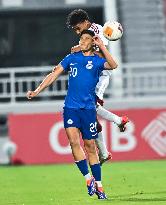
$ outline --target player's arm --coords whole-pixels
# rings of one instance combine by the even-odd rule
[[[77,46],[73,46],[71,49],[71,53],[73,53],[81,51],[81,49],[79,45],[75,45]]]
[[[104,54],[103,54],[102,50],[99,49],[99,46],[97,51],[96,49],[94,52],[94,53],[98,55],[100,57],[105,58]],[[104,44],[107,49],[108,51],[108,47]]]
[[[58,65],[54,68],[52,72],[47,75],[39,86],[33,91],[28,91],[26,96],[27,96],[28,99],[31,99],[36,96],[47,87],[53,83],[59,76],[64,70],[62,66],[60,64]]]
[[[111,70],[116,69],[118,65],[115,60],[114,60],[112,56],[106,47],[103,43],[101,39],[97,36],[95,36],[94,39],[94,43],[99,47],[102,52],[103,56],[106,60],[107,62],[106,61],[104,65],[105,69]]]

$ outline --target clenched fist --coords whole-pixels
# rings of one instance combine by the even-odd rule
[[[31,99],[37,95],[38,93],[34,91],[28,91],[26,95],[28,99]]]

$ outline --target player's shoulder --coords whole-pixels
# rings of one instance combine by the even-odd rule
[[[96,34],[94,35],[98,35],[101,39],[103,41],[104,45],[108,45],[108,40],[104,37],[103,32],[103,26],[99,24],[95,23],[92,23],[90,28],[88,29],[91,30]]]
[[[91,30],[96,34],[94,35],[99,35],[101,32],[103,27],[101,25],[94,23],[92,23],[89,29],[90,30]]]
[[[83,57],[82,52],[83,51],[78,51],[80,52],[75,52],[70,54],[70,59],[72,60],[76,59],[75,60],[77,59],[78,60],[82,59],[82,55]]]
[[[101,25],[93,22],[91,25],[92,28],[97,28],[102,29],[104,27]]]
[[[81,52],[81,51],[77,52],[71,53],[67,55],[66,54],[66,58],[71,59],[69,58],[74,58],[75,57],[80,56]]]

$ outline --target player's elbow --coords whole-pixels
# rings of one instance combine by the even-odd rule
[[[105,69],[108,70],[113,70],[117,68],[118,66],[119,65],[115,62],[106,62],[104,65]]]
[[[117,68],[118,66],[117,62],[116,64],[115,62],[112,67],[112,70]]]
[[[107,69],[112,70],[113,70],[117,68],[118,66],[118,64],[116,62],[114,63],[109,64],[109,68]]]

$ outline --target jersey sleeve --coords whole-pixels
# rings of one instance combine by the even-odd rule
[[[67,55],[60,63],[61,67],[62,66],[64,70],[64,71],[68,71],[68,70],[70,67],[70,62],[71,54]]]

